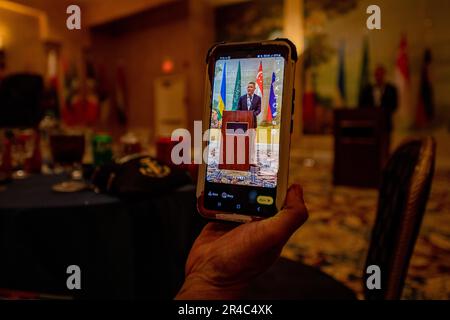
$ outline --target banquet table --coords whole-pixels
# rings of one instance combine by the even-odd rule
[[[62,175],[32,175],[28,179],[12,181],[0,195],[0,288],[65,296],[82,299],[124,298],[152,298],[161,299],[172,298],[182,284],[184,273],[184,265],[191,246],[204,224],[195,208],[195,189],[193,185],[187,185],[162,195],[143,196],[129,200],[105,194],[98,194],[90,190],[73,193],[60,193],[52,191],[52,185],[68,179]],[[67,267],[71,265],[78,265],[81,271],[81,290],[68,290],[66,283],[68,276]]]

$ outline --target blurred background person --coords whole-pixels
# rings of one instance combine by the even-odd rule
[[[393,127],[392,122],[392,114],[396,111],[398,103],[397,92],[396,88],[393,84],[386,82],[386,68],[382,65],[378,65],[375,70],[374,74],[375,84],[368,84],[363,90],[359,100],[359,108],[380,108],[385,111],[387,124],[386,122],[388,132],[391,132]]]

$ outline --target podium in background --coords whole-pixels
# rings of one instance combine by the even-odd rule
[[[250,148],[250,143],[253,143],[248,129],[253,129],[255,126],[254,122],[253,111],[224,111],[222,118],[222,139],[220,148],[221,152],[220,156],[221,162],[219,165],[219,169],[243,171],[250,171]],[[243,163],[238,163],[238,150],[239,144],[243,144],[237,139],[244,139],[244,143],[245,147],[244,152],[245,157]],[[227,144],[232,142],[234,145],[234,156],[232,163],[227,163]],[[227,129],[233,130],[234,134],[227,133]],[[243,133],[236,133],[237,129],[241,129]]]
[[[362,187],[378,187],[380,180],[382,168],[386,162],[389,155],[389,144],[390,134],[387,129],[386,116],[382,109],[370,108],[372,109],[343,109],[335,110],[334,115],[334,121],[335,149],[333,181],[335,185],[342,185]]]

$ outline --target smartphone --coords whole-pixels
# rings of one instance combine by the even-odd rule
[[[204,144],[204,160],[200,166],[197,185],[197,207],[200,214],[209,219],[243,222],[262,219],[272,216],[281,209],[286,195],[289,169],[290,137],[292,132],[295,94],[294,87],[295,65],[297,58],[296,48],[292,42],[286,39],[277,39],[268,41],[237,43],[223,43],[215,45],[208,51],[205,87],[205,100],[203,118]]]

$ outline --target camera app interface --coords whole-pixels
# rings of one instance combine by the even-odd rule
[[[205,192],[205,204],[208,209],[233,212],[254,212],[261,215],[270,214],[275,208],[275,202],[279,161],[279,149],[281,114],[285,59],[279,54],[259,54],[251,58],[239,58],[221,57],[216,61],[213,88]]]

